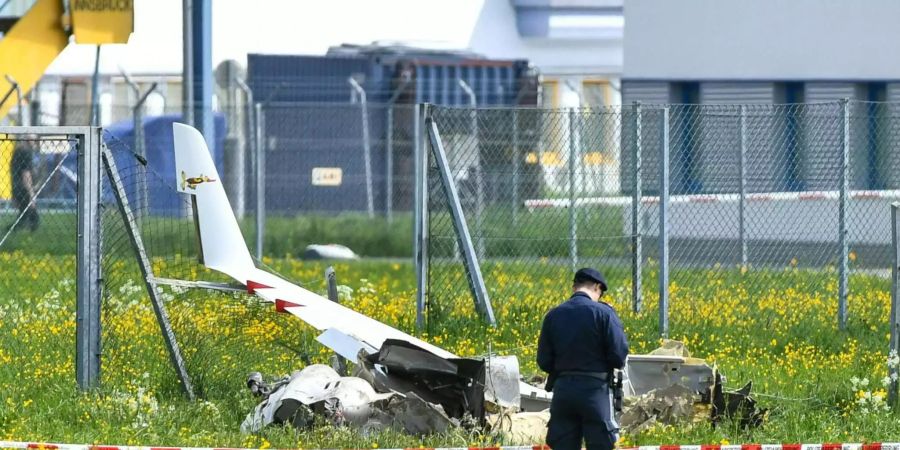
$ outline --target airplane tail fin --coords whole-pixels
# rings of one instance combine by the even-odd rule
[[[194,216],[199,234],[202,260],[207,267],[220,271],[238,280],[246,280],[248,275],[256,269],[234,215],[214,163],[202,134],[194,128],[180,123],[174,123],[173,128],[175,155],[176,187],[179,192],[191,195],[194,209]]]

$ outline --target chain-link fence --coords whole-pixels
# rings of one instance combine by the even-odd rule
[[[850,273],[887,274],[890,266],[889,204],[900,197],[897,173],[900,152],[896,151],[897,104],[835,102],[797,105],[635,105],[610,108],[569,110],[430,108],[430,115],[439,129],[491,298],[514,298],[519,287],[503,283],[508,271],[542,272],[557,270],[564,281],[576,266],[598,266],[637,302],[645,297],[655,302],[660,292],[677,295],[679,288],[722,283],[739,283],[756,292],[765,292],[778,283],[781,272],[802,270],[823,274],[809,278],[810,289],[846,308]],[[456,236],[431,158],[428,249],[429,267],[427,296],[433,312],[446,296],[469,295]],[[669,273],[668,289],[661,292],[658,277]],[[663,190],[662,168],[668,166],[668,183]]]
[[[214,115],[215,134],[210,149],[223,177],[228,195],[256,254],[277,256],[300,255],[308,244],[339,242],[366,256],[405,257],[411,255],[413,179],[413,138],[418,120],[414,105],[406,103],[378,103],[268,102],[264,99],[251,105],[230,98],[228,105],[220,105]],[[98,109],[107,136],[123,143],[143,158],[166,160],[171,144],[171,123],[181,121],[181,114],[166,103],[164,108],[149,105],[153,92],[139,106],[137,97],[129,104],[114,103]],[[91,124],[92,108],[87,104],[67,104],[62,109],[64,118],[44,118],[40,120],[63,124]],[[258,240],[256,230],[264,229]],[[149,86],[140,86],[146,94]]]
[[[76,317],[78,270],[76,257],[78,245],[78,154],[84,151],[84,135],[71,130],[23,129],[5,127],[0,133],[0,319],[0,335],[2,339],[3,366],[14,370],[20,383],[36,386],[46,386],[52,377],[65,376],[70,383],[77,367],[81,371],[84,367],[76,357],[76,322],[81,333],[88,328]],[[13,358],[20,355],[28,355],[12,364]],[[82,350],[77,356],[88,357]],[[51,332],[55,339],[47,339]]]

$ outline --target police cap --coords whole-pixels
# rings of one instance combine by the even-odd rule
[[[575,274],[573,282],[576,283],[580,283],[588,281],[591,282],[600,283],[602,291],[606,291],[608,287],[606,280],[602,273],[595,269],[591,268],[580,268]]]

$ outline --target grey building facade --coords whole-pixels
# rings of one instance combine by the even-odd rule
[[[669,101],[676,92],[671,83],[700,83],[701,100],[778,102],[790,97],[791,83],[803,83],[803,92],[811,99],[864,95],[867,83],[886,84],[886,95],[900,97],[900,59],[895,57],[900,51],[900,2],[892,0],[752,0],[628,0],[625,5],[623,78],[632,98],[649,94],[658,96],[664,92]]]
[[[733,171],[736,124],[723,117],[736,112],[725,105],[748,104],[746,155],[747,187],[751,192],[780,191],[834,190],[840,175],[840,108],[824,106],[791,107],[786,104],[834,102],[844,98],[865,102],[900,102],[900,29],[900,2],[892,0],[626,0],[622,89],[622,103],[723,105],[720,115],[701,113],[715,108],[673,107],[671,121],[673,189],[681,193],[708,193],[733,192],[735,177],[722,175]],[[900,126],[893,107],[854,103],[851,112],[851,189],[900,189],[897,134],[891,130]]]

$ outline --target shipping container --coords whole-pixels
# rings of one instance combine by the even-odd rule
[[[274,213],[363,211],[367,210],[370,182],[375,212],[386,211],[388,183],[391,187],[391,205],[396,210],[410,210],[412,203],[413,105],[417,103],[468,106],[471,100],[460,82],[464,81],[473,92],[477,106],[536,105],[539,97],[538,76],[526,60],[491,60],[466,52],[437,51],[399,46],[345,46],[331,48],[326,56],[248,54],[248,81],[256,101],[265,103],[264,112],[267,152],[267,208]],[[368,123],[371,181],[366,178],[364,161],[363,114],[358,96],[350,82],[351,77],[364,90],[368,104],[365,119]],[[340,171],[340,182],[323,183],[313,173],[335,175]],[[485,155],[491,153],[484,143],[480,146]],[[386,159],[388,150],[391,154],[391,166]]]

